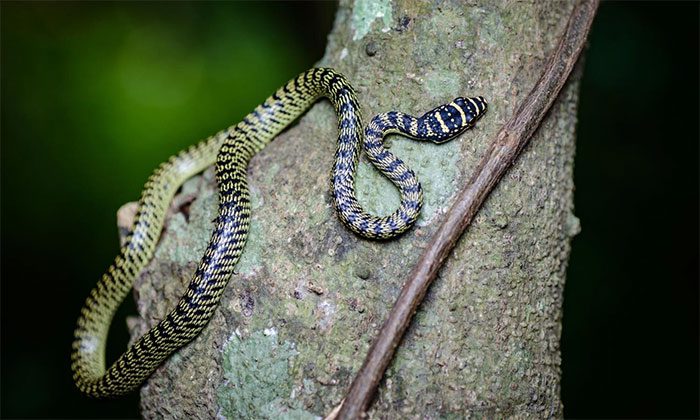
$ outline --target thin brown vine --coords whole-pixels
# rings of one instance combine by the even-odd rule
[[[539,126],[565,84],[584,47],[598,4],[599,0],[582,0],[574,7],[566,28],[556,49],[549,58],[543,74],[509,121],[501,128],[483,157],[469,182],[461,192],[410,274],[397,300],[372,345],[344,400],[327,418],[356,419],[364,415],[380,381],[394,354],[415,312],[422,301],[428,288],[437,275],[445,260],[488,196],[517,158]]]

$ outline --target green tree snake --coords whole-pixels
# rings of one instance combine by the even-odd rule
[[[360,108],[353,89],[344,76],[329,68],[313,68],[292,79],[257,107],[238,124],[180,152],[158,167],[148,180],[142,193],[133,229],[118,255],[88,296],[80,314],[74,336],[72,358],[73,379],[84,394],[95,397],[115,396],[127,393],[139,386],[169,355],[195,338],[211,318],[244,247],[248,234],[251,210],[246,175],[248,164],[252,157],[321,97],[328,97],[338,116],[339,135],[331,177],[331,195],[339,218],[352,231],[366,238],[389,239],[405,231],[415,223],[422,205],[422,189],[414,173],[399,159],[383,147],[383,137],[389,133],[397,133],[419,140],[442,143],[453,138],[474,125],[488,107],[483,97],[460,98],[431,110],[419,118],[395,111],[377,115],[368,124],[363,138]],[[182,182],[214,163],[219,190],[219,209],[211,239],[186,291],[174,309],[139,339],[106,370],[105,347],[109,326],[117,308],[131,288],[134,279],[152,258],[170,202]],[[378,217],[364,212],[355,195],[354,177],[362,148],[373,164],[400,190],[401,204],[390,216]]]

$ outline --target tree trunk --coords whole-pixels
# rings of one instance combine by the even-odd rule
[[[342,71],[356,88],[366,121],[375,113],[398,110],[418,115],[457,96],[485,96],[490,108],[474,129],[440,147],[391,136],[391,150],[414,169],[425,190],[425,205],[417,226],[395,241],[379,242],[362,239],[349,232],[336,217],[327,189],[337,133],[335,112],[326,100],[316,104],[301,120],[252,160],[249,173],[253,212],[251,230],[243,256],[216,313],[203,333],[159,368],[140,391],[144,418],[280,417],[311,418],[328,413],[342,398],[411,268],[461,185],[467,180],[488,143],[539,77],[546,56],[555,46],[573,6],[571,2],[492,2],[478,5],[459,1],[341,1],[324,58],[318,63]],[[562,295],[571,238],[580,228],[572,212],[574,137],[579,76],[574,75],[518,162],[499,185],[455,249],[425,298],[386,375],[368,415],[373,418],[424,417],[561,417],[559,348]],[[140,319],[130,319],[131,337],[139,337],[173,308],[185,289],[209,240],[219,201],[212,169],[184,184],[152,262],[135,284]],[[358,197],[367,210],[379,215],[391,212],[399,203],[395,188],[362,158],[357,178]]]

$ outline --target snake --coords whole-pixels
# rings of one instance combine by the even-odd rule
[[[148,179],[141,194],[133,226],[118,254],[87,297],[79,315],[72,345],[71,364],[74,382],[82,393],[95,398],[114,397],[128,393],[139,387],[171,354],[191,341],[204,329],[214,312],[246,243],[250,225],[251,209],[246,173],[252,157],[322,97],[328,98],[334,107],[338,120],[338,137],[330,182],[330,194],[339,218],[346,227],[362,237],[373,239],[390,239],[406,231],[416,222],[421,210],[423,193],[415,174],[405,163],[384,147],[383,138],[388,134],[400,134],[417,140],[440,144],[452,139],[473,126],[486,111],[487,103],[483,97],[457,98],[418,117],[395,111],[378,114],[371,119],[363,133],[361,111],[353,88],[343,75],[330,68],[312,68],[286,83],[236,125],[220,132],[174,155],[156,169]],[[174,309],[136,341],[106,369],[105,354],[108,331],[116,310],[132,287],[134,280],[153,257],[171,200],[184,181],[214,164],[219,195],[218,211],[210,241],[187,288]],[[362,149],[372,164],[398,188],[401,198],[399,207],[389,215],[379,217],[364,211],[355,194],[355,174]]]

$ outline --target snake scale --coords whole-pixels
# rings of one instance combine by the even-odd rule
[[[339,218],[352,231],[366,238],[387,239],[404,232],[417,220],[422,204],[422,189],[413,171],[383,146],[383,137],[390,133],[398,133],[419,140],[441,143],[450,140],[472,126],[486,110],[487,104],[483,97],[459,98],[448,104],[440,106],[418,118],[399,112],[378,114],[368,123],[363,139],[360,109],[353,89],[344,76],[328,68],[313,68],[291,80],[258,106],[238,124],[186,149],[159,166],[149,178],[142,193],[133,229],[114,261],[88,296],[80,314],[74,335],[72,358],[73,379],[81,392],[93,397],[109,397],[127,393],[139,386],[170,354],[196,337],[211,318],[244,247],[249,229],[251,209],[246,176],[248,164],[253,156],[321,97],[327,97],[337,112],[339,132],[331,179],[331,195]],[[131,288],[134,279],[152,258],[170,202],[182,182],[214,163],[219,190],[219,209],[211,239],[186,291],[175,308],[138,340],[106,370],[105,364],[105,347],[109,326],[116,310]],[[387,217],[372,216],[363,210],[355,195],[354,178],[360,153],[363,148],[371,162],[396,185],[401,195],[400,207]]]

